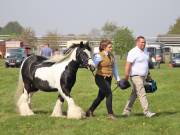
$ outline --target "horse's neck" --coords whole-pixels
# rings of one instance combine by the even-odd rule
[[[76,61],[72,60],[67,66],[68,67],[64,70],[69,70],[69,73],[76,73],[79,67],[79,65]]]
[[[60,63],[58,63],[58,64],[61,68],[63,64],[64,66],[63,67],[65,68],[65,72],[67,70],[69,70],[69,73],[77,74],[76,73],[79,67],[79,64],[76,60],[76,49],[74,49],[74,50],[71,55],[71,56],[66,59]]]
[[[72,61],[72,60],[76,61],[76,49],[78,48],[75,48],[70,55],[68,53],[67,56],[69,57],[64,56],[67,58],[63,59],[65,60],[60,62],[63,62],[68,63]]]

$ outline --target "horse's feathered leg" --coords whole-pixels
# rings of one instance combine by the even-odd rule
[[[73,99],[74,98],[68,97],[66,97],[66,98],[68,105],[67,118],[74,119],[78,119],[85,118],[85,112],[81,109],[83,108],[81,108],[77,105],[75,103]]]
[[[19,84],[17,85],[22,84],[20,88],[18,88],[17,93],[21,93],[18,91],[23,91],[23,94],[22,92],[17,102],[17,106],[20,113],[20,115],[25,116],[32,115],[34,114],[32,110],[31,109],[30,105],[31,101],[31,98],[32,94],[30,93],[28,93],[27,89],[30,89],[30,85],[29,82],[23,82],[22,78],[20,76],[19,79]]]
[[[29,100],[30,102],[29,97],[31,95],[28,94],[25,88],[24,87],[24,92],[23,93],[20,97],[17,103],[18,108],[20,113],[20,115],[24,116],[33,115],[34,114],[32,110],[31,111],[29,104],[30,104]]]
[[[72,119],[80,119],[85,117],[85,112],[81,109],[83,108],[81,108],[75,104],[74,99],[69,96],[65,94],[61,88],[62,87],[57,86],[59,92],[62,97],[67,101],[68,107],[67,114],[67,118]]]
[[[63,115],[62,108],[64,102],[64,98],[60,95],[59,95],[55,105],[53,111],[51,115],[53,117],[66,117]]]

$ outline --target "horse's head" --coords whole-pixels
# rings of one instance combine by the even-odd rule
[[[76,53],[76,60],[80,63],[80,67],[83,68],[87,68],[91,70],[92,71],[96,70],[95,69],[95,66],[92,60],[92,51],[91,47],[90,47],[88,42],[85,44],[82,43],[84,42],[81,42],[79,47],[77,48]]]

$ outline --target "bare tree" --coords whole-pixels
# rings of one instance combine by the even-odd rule
[[[89,32],[88,36],[91,38],[97,38],[101,37],[101,31],[98,29],[94,28]]]
[[[42,39],[42,43],[47,43],[51,46],[50,47],[54,49],[59,48],[60,35],[55,31],[56,32],[48,32]]]
[[[103,35],[106,39],[107,38],[112,39],[112,38],[116,32],[118,28],[119,27],[115,24],[117,23],[111,22],[106,22],[104,26],[102,27]]]
[[[34,30],[31,29],[33,28],[27,27],[29,28],[24,28],[23,33],[22,31],[21,35],[18,36],[17,39],[22,41],[26,44],[30,45],[32,48],[36,48],[36,46],[37,38],[36,38]]]

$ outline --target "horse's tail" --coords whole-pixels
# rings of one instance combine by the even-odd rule
[[[21,72],[20,70],[19,77],[19,78],[16,90],[15,97],[15,102],[17,106],[17,103],[22,93],[23,93],[24,85],[22,78]]]

